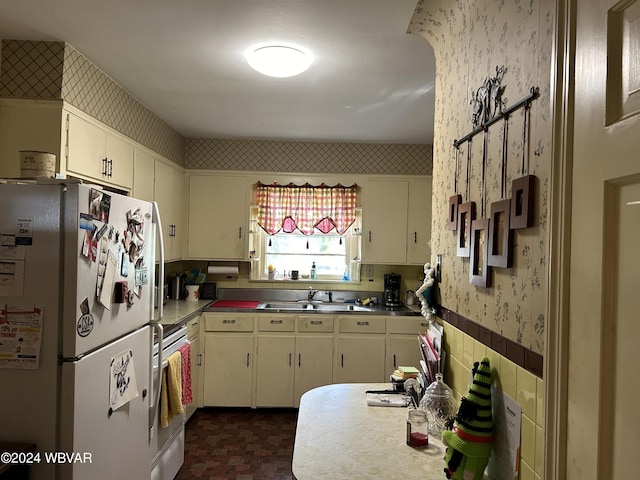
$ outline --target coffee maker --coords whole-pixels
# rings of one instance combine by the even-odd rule
[[[384,296],[385,306],[390,307],[398,307],[402,305],[400,297],[401,285],[401,275],[392,273],[384,274]]]

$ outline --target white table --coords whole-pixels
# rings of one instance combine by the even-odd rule
[[[369,407],[366,403],[366,391],[389,389],[390,384],[338,384],[321,387],[310,391],[302,396],[299,410],[292,465],[293,475],[298,480],[341,480],[366,479],[441,480],[445,477],[443,472],[445,448],[440,437],[430,435],[428,447],[419,449],[406,445],[406,425],[407,409],[395,407]]]

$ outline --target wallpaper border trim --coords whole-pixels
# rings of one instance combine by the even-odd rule
[[[437,315],[439,318],[457,328],[521,367],[540,378],[543,379],[543,356],[511,340],[506,337],[483,326],[445,307],[440,306]]]

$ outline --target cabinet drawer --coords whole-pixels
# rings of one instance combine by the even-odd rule
[[[193,339],[198,337],[200,332],[200,317],[197,317],[187,322],[186,327],[187,325],[187,336],[189,340],[193,340]]]
[[[298,332],[303,333],[330,333],[334,331],[334,317],[325,315],[310,315],[306,316],[298,316]]]
[[[237,315],[231,314],[227,315],[209,314],[205,314],[205,331],[224,331],[247,332],[252,332],[254,328],[254,316],[244,315]]]
[[[294,332],[295,318],[293,315],[282,315],[274,316],[266,314],[261,314],[258,318],[258,327],[260,331],[279,331]]]
[[[339,332],[376,334],[377,333],[384,334],[386,329],[384,317],[373,317],[365,315],[353,315],[348,317],[338,317],[339,327]]]
[[[393,334],[414,334],[423,333],[427,330],[428,324],[427,320],[421,316],[398,316],[394,317],[387,317],[387,332]]]

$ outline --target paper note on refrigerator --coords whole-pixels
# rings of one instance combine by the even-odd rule
[[[110,384],[109,393],[110,391],[109,405],[111,409],[116,410],[138,396],[138,391],[135,373],[135,370],[132,351],[128,350],[120,353],[111,359],[110,366]]]
[[[10,368],[33,369],[38,368],[41,344],[43,311],[39,307],[32,305],[7,305],[0,308],[0,368]]]
[[[107,258],[99,297],[100,302],[107,310],[111,309],[114,286],[114,280],[117,268],[117,258],[110,249],[107,254]]]

